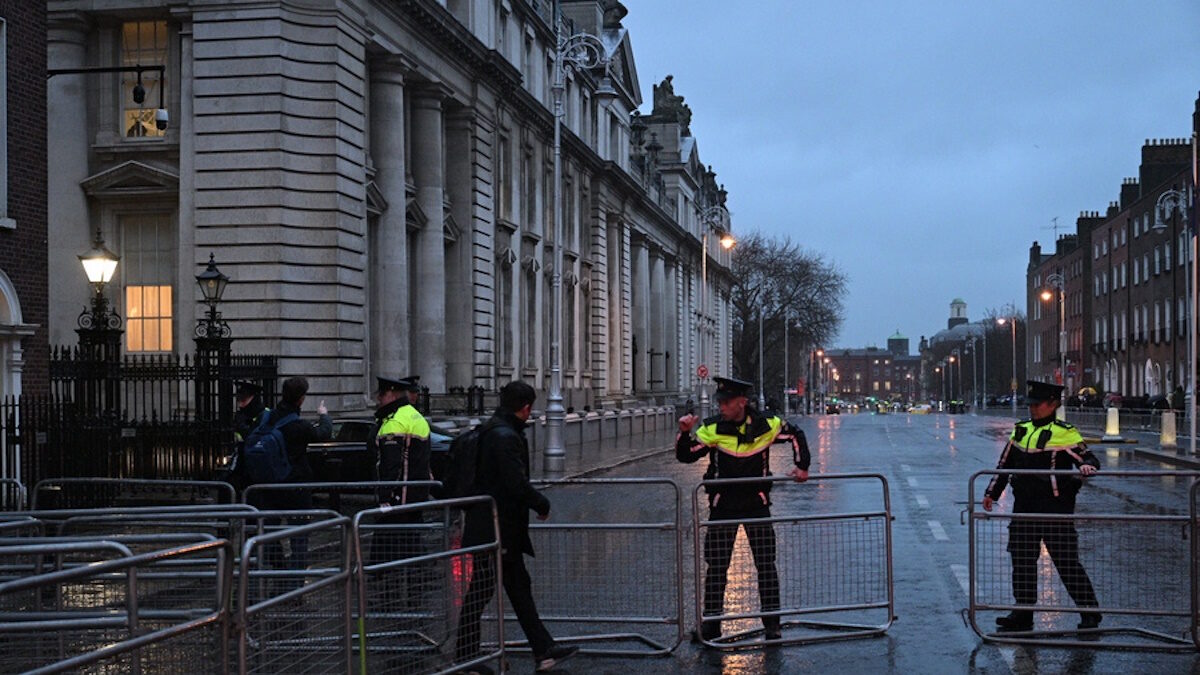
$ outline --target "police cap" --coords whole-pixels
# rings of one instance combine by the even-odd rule
[[[263,387],[254,382],[245,380],[235,380],[234,383],[237,387],[236,392],[236,397],[240,398],[256,396],[263,392]]]
[[[749,391],[753,387],[752,383],[734,378],[714,377],[713,379],[717,386],[714,396],[718,401],[731,399],[742,396],[747,396]]]
[[[1060,400],[1064,387],[1060,385],[1032,380],[1027,380],[1028,387],[1027,398],[1030,402],[1053,401]]]
[[[394,391],[408,391],[408,385],[405,378],[397,378],[385,376],[377,376],[377,392]]]

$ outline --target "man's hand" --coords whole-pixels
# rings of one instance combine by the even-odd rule
[[[798,468],[793,468],[790,474],[796,482],[804,482],[808,480],[809,476],[809,471]]]
[[[317,411],[319,415],[324,415],[328,413],[328,410],[325,404],[325,400],[321,400],[317,407]]]
[[[990,496],[985,495],[982,501],[982,505],[984,510],[990,512],[992,509],[994,501]]]
[[[687,433],[691,431],[699,420],[699,417],[693,414],[688,414],[679,418],[679,430],[682,432]]]
[[[1084,476],[1089,476],[1093,475],[1097,473],[1097,469],[1093,466],[1089,464],[1080,464],[1079,469],[1080,473]]]

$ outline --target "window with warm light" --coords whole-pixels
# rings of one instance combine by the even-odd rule
[[[168,352],[172,350],[172,287],[167,285],[160,286],[126,286],[125,293],[126,319],[126,351],[131,352]]]
[[[158,70],[146,70],[141,73],[129,72],[121,74],[122,135],[128,138],[162,137],[166,132],[158,128],[155,117],[159,99],[165,99],[166,80]],[[166,65],[168,40],[166,21],[135,21],[122,24],[121,51],[121,67]],[[140,83],[142,89],[140,102],[135,99],[135,90]]]

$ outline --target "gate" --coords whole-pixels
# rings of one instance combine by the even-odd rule
[[[968,491],[970,520],[969,545],[970,571],[968,619],[971,626],[985,641],[1062,646],[1165,650],[1190,650],[1196,648],[1195,549],[1195,491],[1193,482],[1200,473],[1184,471],[1101,471],[1084,479],[1075,514],[1011,513],[1011,491],[988,513],[977,506],[987,485],[979,480],[1001,474],[1055,477],[1079,476],[1078,471],[990,470],[972,474]],[[1037,548],[1039,554],[1035,569],[1036,603],[1017,606],[1012,595],[1012,565],[1008,548],[1015,537],[1034,537],[1026,543]],[[1086,596],[1084,578],[1070,562],[1078,559],[1094,592],[1103,621],[1098,628],[1076,628],[1079,610],[1058,569],[1066,569],[1067,581],[1077,595]],[[1017,610],[1033,610],[1035,619],[1032,631],[1000,632],[991,627],[991,619],[999,613]],[[1193,485],[1190,506],[1181,487]],[[1013,523],[1021,527],[1014,536]]]
[[[879,473],[813,474],[806,483],[800,484],[787,477],[721,479],[702,481],[692,494],[694,517],[696,625],[716,621],[726,630],[718,637],[700,641],[715,648],[739,648],[761,643],[761,619],[777,616],[781,622],[781,638],[770,640],[771,644],[802,644],[885,634],[894,619],[890,495],[886,478]],[[708,490],[738,485],[770,486],[773,516],[715,521],[704,517],[704,497]],[[778,577],[780,609],[764,609],[758,581],[770,565],[756,570],[754,557],[773,553]],[[704,597],[710,582],[714,593],[720,593],[720,561],[729,560],[723,607],[718,613],[704,613]],[[732,547],[732,554],[721,555],[722,543]],[[709,560],[717,561],[710,574]]]

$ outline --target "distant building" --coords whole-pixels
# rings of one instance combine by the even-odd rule
[[[920,357],[909,355],[909,340],[897,331],[887,340],[888,348],[884,349],[874,346],[859,349],[851,348],[836,348],[825,350],[825,356],[830,362],[827,369],[826,388],[828,395],[855,402],[861,402],[871,397],[886,401],[911,402],[918,399]]]

